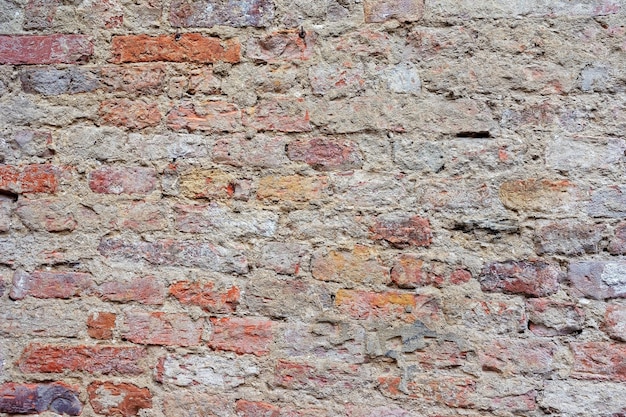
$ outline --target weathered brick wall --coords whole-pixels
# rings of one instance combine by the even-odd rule
[[[626,412],[626,3],[621,0],[233,0],[0,0],[0,412],[7,414],[279,417],[624,416]]]

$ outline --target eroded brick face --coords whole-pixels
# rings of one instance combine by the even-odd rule
[[[626,37],[624,0],[432,0],[0,0],[0,415],[282,417],[430,417],[579,416],[624,417],[626,337]]]

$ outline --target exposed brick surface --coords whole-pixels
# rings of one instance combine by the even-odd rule
[[[95,312],[90,314],[87,321],[88,331],[89,336],[96,339],[104,340],[108,340],[112,339],[116,321],[116,314],[107,312]]]
[[[93,53],[93,45],[91,41],[87,36],[81,35],[73,35],[55,34],[53,35],[4,35],[0,36],[0,64],[20,65],[25,64],[44,64],[75,63],[86,62]]]
[[[508,261],[488,264],[483,269],[479,278],[483,290],[488,291],[493,291],[517,294],[522,294],[530,296],[543,296],[555,293],[559,288],[559,279],[561,276],[561,269],[556,265],[541,261]]]
[[[436,0],[0,0],[0,415],[204,416],[221,417],[437,417],[574,416],[624,417],[626,256],[626,37],[624,0]]]
[[[265,27],[272,23],[274,15],[274,2],[271,0],[229,0],[225,2],[213,0],[196,0],[189,2],[177,1],[173,2],[170,11],[170,21],[173,26],[186,27],[211,27],[219,25],[238,27]],[[213,13],[207,13],[206,10],[211,10]]]
[[[20,370],[24,372],[54,373],[73,372],[82,372],[121,375],[136,375],[143,372],[139,362],[147,354],[143,348],[132,346],[115,346],[97,345],[89,346],[85,345],[79,346],[51,345],[32,344],[25,349],[19,361]]]
[[[584,343],[578,342],[570,345],[574,357],[573,370],[573,375],[575,378],[596,380],[612,380],[618,382],[622,382],[626,381],[626,361],[624,353],[626,348],[623,344],[604,342],[590,342]]]
[[[124,417],[128,417],[137,415],[141,409],[148,409],[152,408],[152,395],[147,388],[141,388],[135,385],[126,383],[101,382],[97,381],[91,383],[87,388],[90,404],[96,413],[106,415],[120,415]]]
[[[58,187],[61,168],[52,165],[44,164],[39,165],[28,165],[21,167],[6,165],[0,166],[0,191],[12,193],[55,193]]]
[[[90,290],[94,285],[93,279],[91,275],[86,273],[66,272],[61,271],[57,272],[37,271],[29,274],[23,271],[16,271],[13,276],[13,285],[10,294],[11,299],[17,300],[22,299],[28,296],[39,298],[62,298],[64,299],[81,296],[83,294],[89,294]]]
[[[180,281],[171,285],[169,289],[169,293],[179,300],[181,303],[193,305],[197,305],[212,313],[229,313],[235,311],[239,302],[240,294],[240,290],[235,286],[223,289],[215,289],[213,283],[209,282],[203,284],[196,282]]]
[[[240,43],[236,40],[220,41],[219,39],[205,36],[197,33],[187,33],[189,34],[152,36],[146,35],[130,35],[113,37],[111,46],[113,54],[112,62],[121,63],[166,61],[177,62],[210,63],[221,61],[233,63],[238,62],[240,58]]]
[[[273,340],[272,327],[272,322],[268,320],[249,318],[217,318],[211,320],[213,332],[208,344],[213,349],[218,350],[233,351],[240,354],[250,353],[258,356],[268,354],[270,346]]]

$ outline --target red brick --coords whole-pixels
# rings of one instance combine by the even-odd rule
[[[429,323],[441,321],[441,313],[439,303],[435,298],[429,295],[418,295],[410,293],[391,292],[374,292],[355,290],[349,290],[339,289],[335,297],[335,304],[339,311],[359,320],[375,319],[388,321],[399,320],[411,323],[417,319]]]
[[[390,216],[378,216],[370,230],[372,234],[371,238],[375,240],[383,240],[388,242],[395,247],[420,246],[429,246],[432,242],[432,233],[428,219],[418,216],[412,216],[394,215]]]
[[[611,262],[595,261],[584,261],[580,262],[570,262],[568,278],[575,290],[585,296],[595,299],[626,298],[626,262],[620,261]]]
[[[602,328],[611,338],[626,342],[626,306],[615,304],[611,305],[608,305],[605,314]]]
[[[172,109],[167,116],[167,124],[169,128],[177,131],[184,130],[192,132],[197,131],[214,133],[223,132],[233,132],[241,130],[241,114],[239,109],[233,104],[220,101],[211,101],[202,103],[184,103],[179,106]]]
[[[122,375],[137,375],[145,372],[138,362],[146,356],[146,350],[142,347],[97,345],[93,346],[82,345],[76,346],[31,344],[24,351],[19,361],[19,368],[22,372],[31,373],[51,373],[80,372]]]
[[[565,180],[550,180],[527,179],[523,180],[515,180],[505,181],[500,187],[499,193],[500,199],[505,207],[515,211],[558,212],[572,208],[578,199],[578,192],[575,186],[572,182]]]
[[[312,130],[310,123],[309,111],[304,103],[304,99],[280,98],[273,100],[260,101],[255,107],[246,109],[243,113],[243,124],[247,127],[253,128],[259,131],[298,132],[307,132]]]
[[[287,147],[287,153],[289,158],[293,161],[301,161],[306,163],[316,170],[324,171],[343,170],[357,169],[361,167],[363,162],[361,154],[357,144],[353,141],[342,139],[314,138],[312,139],[301,139],[291,142]]]
[[[186,314],[180,313],[173,313],[133,311],[125,314],[122,334],[122,338],[131,342],[139,344],[152,345],[177,346],[196,346],[200,345],[204,326],[204,319],[194,320]]]
[[[479,360],[483,370],[502,373],[506,375],[521,373],[524,374],[546,374],[555,369],[554,356],[557,350],[557,346],[553,343],[548,341],[532,340],[496,339],[486,344],[483,348],[479,350]]]
[[[280,408],[271,404],[265,402],[257,401],[249,401],[241,399],[236,402],[235,409],[239,416],[244,417],[280,417]]]
[[[143,304],[156,305],[160,305],[164,303],[166,294],[166,289],[162,282],[157,278],[153,276],[148,276],[131,279],[130,281],[111,281],[100,284],[96,292],[100,298],[106,301],[123,302],[138,302]]]
[[[366,23],[383,22],[391,19],[395,19],[404,22],[411,22],[420,20],[424,13],[424,0],[365,0],[364,5],[365,19]]]
[[[403,396],[424,401],[428,403],[435,403],[444,405],[455,408],[470,408],[474,406],[474,395],[476,391],[476,383],[473,379],[465,377],[455,377],[451,376],[434,378],[425,377],[403,383],[400,377],[385,377],[378,377],[379,389],[383,394],[392,398],[402,398]],[[401,389],[401,383],[405,384]]]
[[[327,178],[318,176],[311,177],[298,175],[293,175],[289,176],[267,176],[260,179],[256,197],[261,200],[300,202],[304,202],[321,197],[322,190],[326,189],[328,185]]]
[[[114,36],[112,40],[112,57],[111,62],[117,63],[167,61],[172,62],[213,63],[220,61],[231,63],[237,63],[240,59],[240,45],[237,39],[223,41],[218,38],[204,36],[198,33],[187,33],[185,34],[153,36],[143,35]]]
[[[252,354],[259,356],[268,354],[273,341],[272,322],[264,319],[246,318],[212,318],[213,332],[207,346],[217,350],[231,351],[241,354]]]
[[[388,284],[389,280],[389,268],[384,266],[377,253],[374,249],[364,246],[356,245],[351,252],[341,251],[330,251],[326,254],[319,253],[314,256],[311,263],[311,268],[313,277],[320,280],[325,281],[339,282],[345,284],[360,284],[375,285]]]
[[[297,30],[284,31],[274,32],[261,38],[251,37],[248,42],[246,53],[247,57],[253,60],[272,63],[277,62],[287,62],[297,60],[307,60],[312,56],[316,35],[314,32],[305,31],[301,33]]]
[[[572,369],[572,377],[580,379],[599,380],[608,380],[620,382],[626,382],[626,345],[617,343],[603,342],[585,342],[581,343],[569,343],[574,357],[574,361]]]
[[[94,284],[93,278],[90,274],[84,273],[57,271],[35,271],[29,274],[18,269],[13,276],[13,285],[10,295],[11,299],[20,300],[28,296],[39,298],[59,298],[66,299],[90,294]]]
[[[530,321],[529,328],[531,332],[539,336],[559,336],[569,334],[576,333],[582,330],[585,319],[584,311],[572,303],[564,302],[541,298],[536,299],[527,299],[527,309]]]
[[[104,66],[100,71],[100,82],[104,89],[108,91],[115,92],[121,91],[130,93],[145,94],[158,94],[162,92],[166,81],[165,64],[139,64],[137,65],[120,65]]]
[[[496,262],[485,265],[482,270],[479,279],[483,291],[492,292],[500,292],[514,294],[520,294],[529,296],[540,297],[556,293],[559,288],[559,280],[562,274],[558,265],[538,260],[530,260],[528,261],[514,261]]]
[[[115,327],[116,319],[116,314],[108,312],[95,312],[90,314],[87,321],[88,335],[93,338],[101,340],[109,340],[113,338],[113,331]]]
[[[214,289],[214,285],[211,281],[201,284],[197,282],[182,281],[172,284],[169,288],[169,293],[179,300],[182,304],[197,305],[211,313],[231,313],[235,311],[239,302],[240,296],[240,291],[238,287],[234,286],[227,289],[220,290]]]
[[[0,191],[19,194],[24,193],[56,193],[59,183],[59,178],[62,168],[53,165],[45,164],[33,164],[24,166],[0,165]]]
[[[215,143],[212,154],[214,161],[220,163],[238,167],[246,166],[266,168],[279,167],[289,162],[285,154],[286,137],[278,136],[256,135],[253,139],[248,139],[241,135],[232,135],[227,137],[221,138]]]
[[[177,0],[172,3],[170,11],[170,21],[173,27],[195,27],[210,28],[214,26],[249,27],[265,27],[271,25],[274,17],[274,2],[271,0],[230,0],[226,1],[210,0],[195,0],[191,2],[186,2],[182,0]],[[207,10],[212,10],[208,14]]]
[[[608,247],[608,251],[613,255],[626,255],[626,222],[621,222],[616,228],[613,236]]]
[[[27,226],[30,230],[37,231],[57,232],[72,231],[76,229],[78,225],[73,213],[73,208],[70,202],[66,200],[54,199],[20,199],[18,202],[18,207],[16,211],[23,224]]]
[[[34,414],[43,413],[47,411],[61,415],[69,415],[76,416],[81,414],[82,410],[82,404],[79,399],[80,393],[78,387],[73,387],[61,382],[27,384],[23,383],[8,382],[0,385],[0,413],[17,414]]]
[[[92,171],[89,176],[89,186],[92,191],[96,193],[107,194],[144,194],[149,193],[155,189],[156,185],[156,172],[153,168],[135,167],[105,167]]]
[[[138,415],[140,410],[152,408],[152,394],[148,388],[141,388],[133,384],[127,383],[121,383],[94,381],[87,388],[90,403],[94,411],[99,414],[127,417]]]
[[[64,63],[69,64],[86,62],[93,53],[93,45],[87,36],[82,35],[60,34],[55,34],[51,35],[0,35],[0,64],[20,65],[23,64],[57,64]]]
[[[132,129],[142,129],[156,126],[161,122],[162,116],[156,103],[150,104],[140,100],[133,101],[125,99],[111,99],[102,101],[99,110],[99,116],[103,124]]]
[[[24,10],[24,21],[22,26],[24,30],[37,29],[46,29],[51,27],[58,7],[61,2],[58,0],[29,0]]]

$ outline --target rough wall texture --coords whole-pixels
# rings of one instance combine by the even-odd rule
[[[0,0],[0,389],[0,413],[53,415],[305,417],[456,416],[622,416],[626,415],[626,2],[620,0],[151,0]]]

